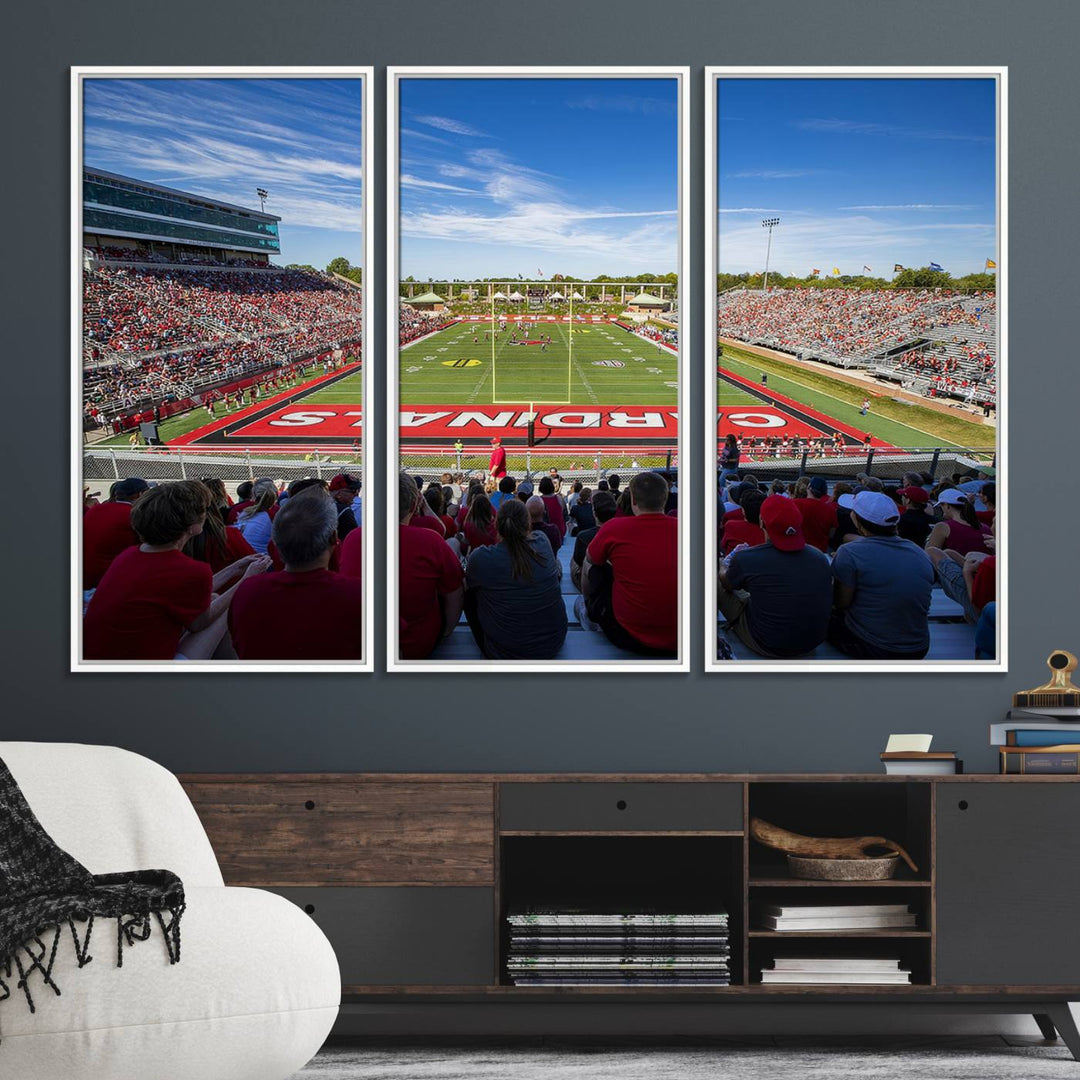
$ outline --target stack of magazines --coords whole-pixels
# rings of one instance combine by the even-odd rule
[[[515,986],[725,986],[730,984],[728,914],[721,910],[705,914],[644,912],[591,912],[565,909],[513,911],[507,915],[510,944],[506,970]]]
[[[911,982],[910,969],[901,968],[899,958],[855,957],[777,957],[771,966],[761,969],[762,984],[854,984],[877,985],[906,984]]]

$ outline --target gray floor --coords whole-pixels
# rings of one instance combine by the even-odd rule
[[[514,1045],[446,1045],[330,1044],[292,1080],[697,1080],[774,1080],[780,1074],[804,1080],[1008,1080],[1080,1080],[1080,1066],[1061,1043],[1046,1043],[1032,1037],[856,1037],[849,1040],[796,1038],[719,1039],[697,1045],[594,1045],[548,1041]]]

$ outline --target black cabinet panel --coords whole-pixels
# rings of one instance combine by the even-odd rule
[[[1080,907],[1080,784],[940,784],[937,788],[937,985],[1080,985],[1080,935],[1077,918]]]
[[[327,936],[338,955],[343,985],[491,985],[494,981],[494,890],[480,887],[321,887],[271,889],[306,910]]]
[[[500,828],[504,831],[716,831],[739,830],[743,828],[742,785],[737,783],[658,782],[611,782],[506,783],[500,786]]]

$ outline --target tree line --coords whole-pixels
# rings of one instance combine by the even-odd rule
[[[956,279],[947,271],[923,267],[904,269],[889,279],[868,275],[812,275],[798,276],[769,271],[769,287],[786,288],[850,288],[873,289],[906,288],[939,288],[996,292],[996,275],[988,272],[970,273]],[[759,290],[763,284],[763,274],[744,273],[738,274],[721,273],[717,275],[717,292],[739,287]]]

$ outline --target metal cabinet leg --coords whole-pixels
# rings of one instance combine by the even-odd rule
[[[1068,1003],[1056,1003],[1046,1006],[1046,1014],[1073,1055],[1074,1059],[1080,1061],[1080,1034]]]
[[[1057,1031],[1052,1021],[1048,1015],[1044,1013],[1035,1013],[1033,1017],[1043,1037],[1048,1040],[1057,1040]]]

